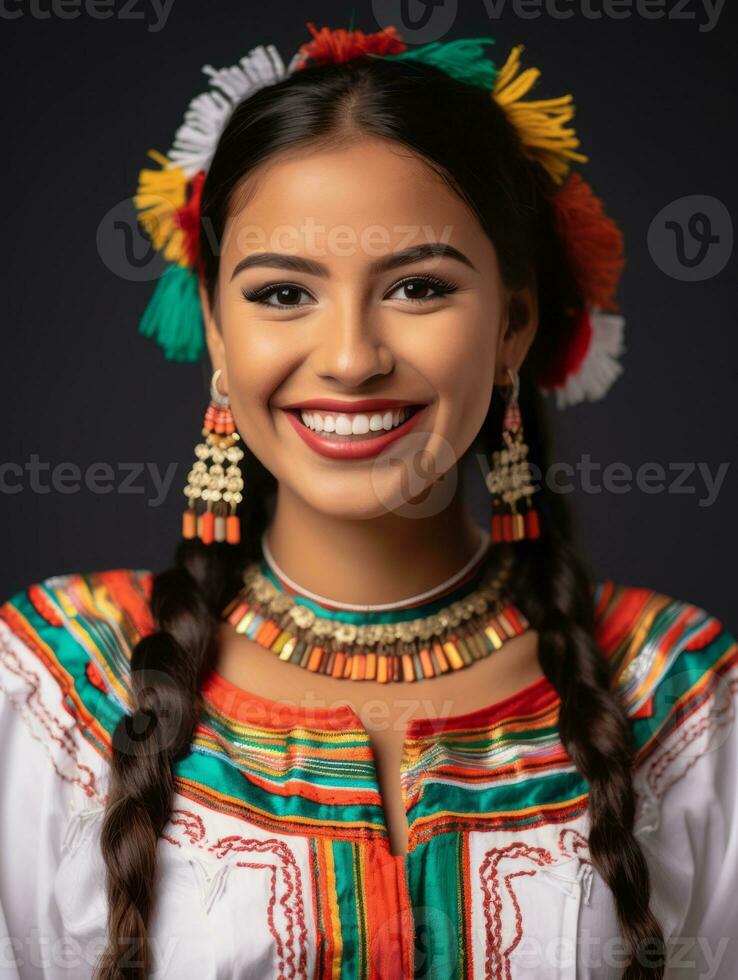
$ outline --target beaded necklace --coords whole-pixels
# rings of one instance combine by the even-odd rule
[[[528,630],[530,623],[504,591],[513,559],[508,558],[496,569],[489,560],[489,547],[482,547],[465,567],[432,591],[398,602],[370,606],[333,602],[301,588],[278,569],[264,536],[262,543],[262,560],[251,563],[243,572],[243,587],[222,613],[237,631],[283,659],[316,673],[353,680],[414,681],[461,669],[499,649],[508,640]]]

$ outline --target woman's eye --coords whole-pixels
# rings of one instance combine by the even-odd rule
[[[300,294],[310,295],[305,289],[293,284],[275,284],[259,289],[243,289],[242,294],[247,301],[259,303],[278,309],[296,308],[305,304],[299,302]],[[276,302],[270,302],[272,297],[276,298]]]
[[[394,286],[391,292],[386,298],[391,298],[395,292],[401,291],[405,294],[396,297],[405,302],[425,303],[456,291],[457,287],[451,283],[429,276],[407,278]]]
[[[386,298],[392,298],[394,294],[401,291],[404,295],[395,297],[406,303],[422,304],[452,293],[457,289],[456,285],[433,276],[418,276],[407,278],[394,286]],[[299,308],[310,303],[299,302],[301,295],[310,296],[306,289],[295,284],[281,283],[255,289],[243,288],[242,293],[246,301],[258,303],[277,309]]]

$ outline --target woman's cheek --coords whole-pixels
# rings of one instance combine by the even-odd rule
[[[441,425],[438,430],[455,429],[467,435],[478,419],[481,423],[487,411],[494,377],[497,328],[494,321],[480,315],[471,317],[467,314],[444,318],[437,328],[427,330],[420,343],[416,344],[414,351],[407,350],[406,355],[438,395]],[[451,437],[450,431],[444,435]]]
[[[284,379],[295,367],[295,346],[284,326],[278,323],[258,323],[242,317],[224,321],[223,332],[229,383],[233,397],[252,406],[261,406],[268,412],[268,401]]]

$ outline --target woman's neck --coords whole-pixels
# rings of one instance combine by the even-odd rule
[[[449,505],[440,513],[418,518],[410,518],[391,513],[367,520],[337,518],[315,510],[280,485],[273,520],[266,534],[267,543],[278,566],[288,577],[305,589],[340,602],[363,604],[392,602],[433,589],[462,569],[479,548],[479,532],[459,491]]]

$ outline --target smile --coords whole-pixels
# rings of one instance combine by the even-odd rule
[[[339,459],[363,459],[375,456],[415,426],[426,405],[376,399],[341,403],[334,400],[316,401],[285,407],[285,412],[293,428],[310,448],[322,455]]]

